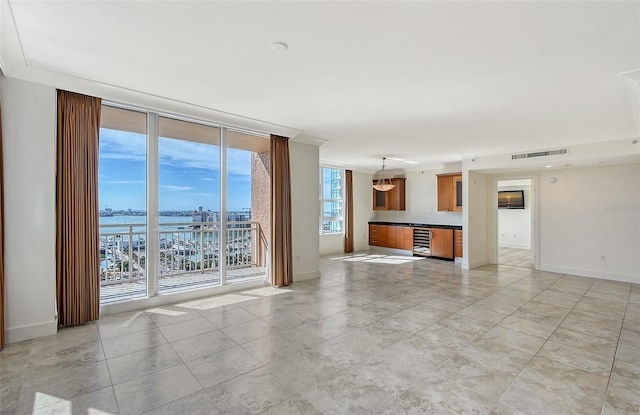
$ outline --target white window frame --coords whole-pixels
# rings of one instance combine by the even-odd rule
[[[191,290],[178,291],[173,293],[159,293],[158,287],[159,275],[158,259],[159,255],[159,244],[152,246],[152,241],[158,241],[159,173],[158,165],[159,161],[158,141],[159,137],[159,118],[163,117],[213,127],[220,128],[221,134],[220,149],[221,153],[220,178],[220,193],[221,203],[220,208],[222,229],[226,229],[226,215],[227,181],[228,176],[226,154],[227,147],[226,136],[227,131],[237,131],[265,138],[269,138],[268,134],[238,128],[168,113],[151,111],[151,109],[103,100],[102,105],[139,112],[145,114],[147,119],[146,141],[147,219],[146,227],[147,253],[147,291],[146,296],[122,301],[101,304],[100,311],[102,315],[106,315],[134,310],[147,307],[183,301],[245,289],[262,287],[264,283],[262,279],[257,279],[240,282],[229,283],[226,278],[227,274],[226,264],[220,267],[220,284]],[[220,232],[220,246],[226,246],[225,232]],[[266,278],[269,279],[270,269],[266,270]],[[221,251],[221,257],[226,256],[226,252]]]
[[[327,166],[320,166],[320,196],[319,194],[320,212],[319,231],[320,235],[337,235],[344,234],[344,208],[345,204],[344,195],[345,175],[345,171],[346,170]],[[340,194],[338,198],[334,198],[324,199],[324,170],[326,169],[335,170],[340,172]],[[336,216],[324,216],[324,203],[340,203],[340,215]],[[338,232],[325,231],[323,225],[324,221],[340,222],[340,231]]]

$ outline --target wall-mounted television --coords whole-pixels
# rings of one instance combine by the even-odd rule
[[[509,190],[507,191],[498,191],[498,209],[525,209],[524,194],[524,190]]]

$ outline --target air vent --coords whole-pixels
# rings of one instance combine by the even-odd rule
[[[552,150],[527,153],[517,154],[512,155],[512,160],[521,159],[526,159],[530,158],[539,157],[559,155],[564,155],[568,154],[568,148]]]

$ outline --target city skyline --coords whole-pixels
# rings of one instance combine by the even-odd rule
[[[158,145],[159,160],[158,175],[159,211],[185,211],[204,206],[213,211],[219,211],[220,201],[220,154],[218,146],[160,137]],[[100,128],[99,178],[99,205],[101,209],[146,211],[146,136],[142,134]],[[227,151],[227,211],[240,211],[251,206],[251,155],[249,151],[230,148]]]

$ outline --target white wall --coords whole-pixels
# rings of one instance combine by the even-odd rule
[[[531,190],[531,185],[509,185],[515,181],[498,181],[498,191],[509,190],[524,190],[524,195],[525,209],[497,209],[498,231],[498,246],[512,248],[531,249],[531,213],[532,209]]]
[[[542,270],[640,283],[640,164],[545,171],[540,172],[540,266]],[[550,183],[550,177],[556,177],[556,183]]]
[[[380,221],[418,223],[450,225],[462,225],[462,212],[438,212],[437,207],[437,174],[452,172],[461,172],[460,165],[455,168],[433,170],[413,171],[405,173],[406,181],[406,211],[374,211],[373,220]],[[371,178],[366,185],[368,189],[369,204],[372,205]]]
[[[479,172],[471,171],[463,171],[463,196],[466,196],[464,200],[467,201],[464,207],[463,226],[464,231],[463,236],[463,260],[462,267],[466,269],[473,268],[489,263],[488,252],[488,239],[487,224],[488,220],[489,204],[488,180],[487,176]]]
[[[292,211],[292,231],[293,253],[294,282],[312,278],[320,277],[319,264],[319,147],[290,140],[289,145],[290,155]]]
[[[369,250],[368,237],[368,222],[372,220],[374,214],[373,207],[371,184],[372,175],[368,173],[357,172],[353,171],[353,178],[354,212],[354,251]]]
[[[55,314],[55,190],[56,92],[53,88],[13,79],[1,78],[2,86],[2,112],[5,194],[4,206],[5,222],[5,331],[8,343],[55,333],[57,326]]]

